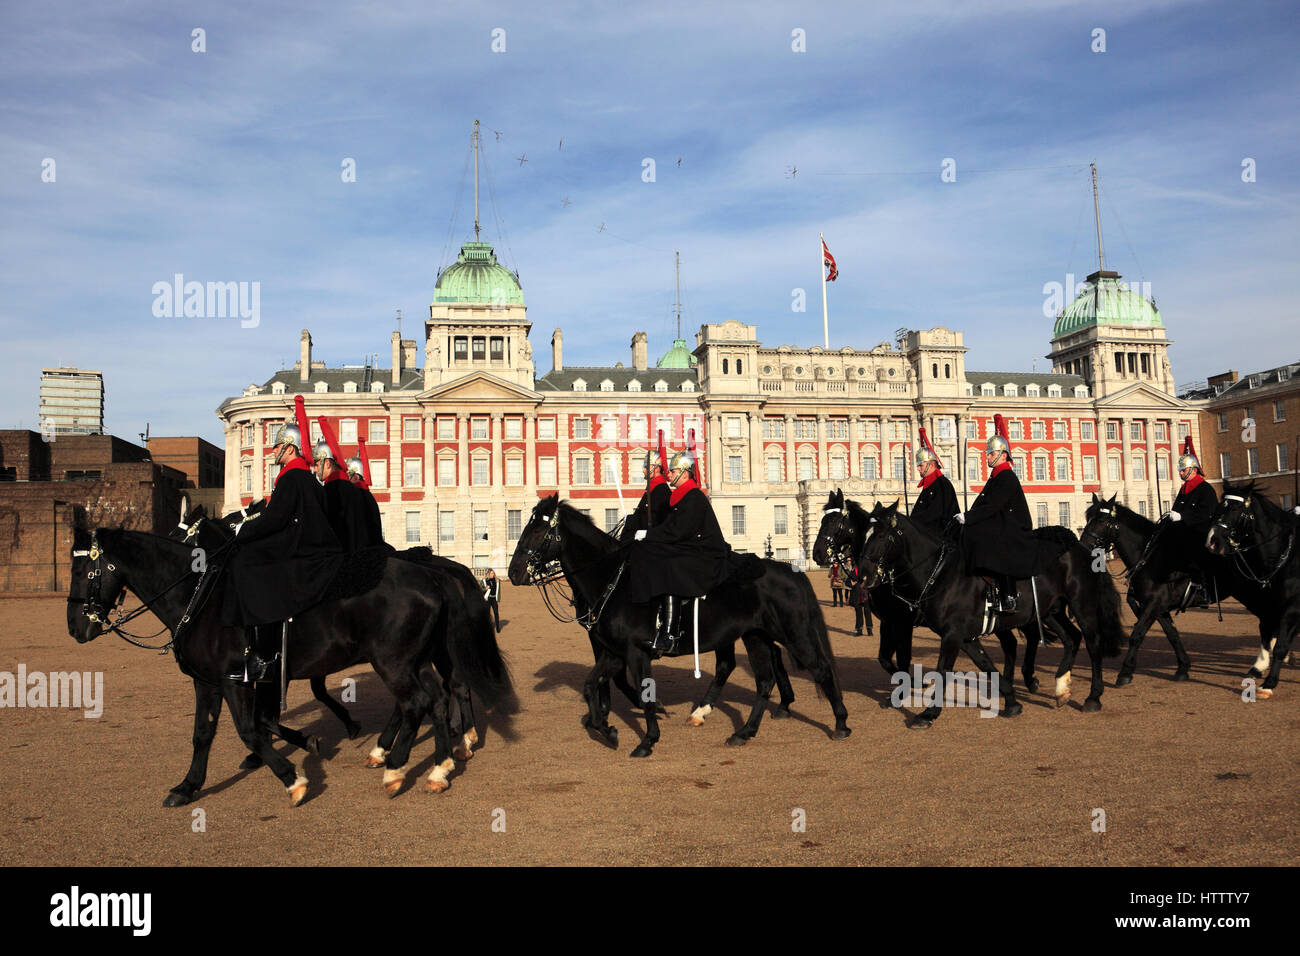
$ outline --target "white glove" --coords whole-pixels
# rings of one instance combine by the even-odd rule
[[[1296,515],[1300,516],[1300,506],[1296,506],[1293,510]]]
[[[966,514],[960,512],[955,515],[956,520],[961,524],[964,525],[966,521]]]
[[[1170,511],[1167,515],[1170,521],[1177,522],[1182,520],[1182,514],[1176,511]]]
[[[639,541],[645,539],[647,533],[647,529],[642,529],[635,532],[634,540]]]
[[[243,522],[234,525],[234,533],[237,538],[239,533],[243,526]]]

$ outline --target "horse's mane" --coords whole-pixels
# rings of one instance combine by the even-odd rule
[[[1241,484],[1233,484],[1225,480],[1222,498],[1230,494],[1236,495],[1243,498],[1253,498],[1259,503],[1264,514],[1272,520],[1281,520],[1290,514],[1271,500],[1260,488],[1256,480],[1252,479]]]
[[[1125,527],[1145,535],[1149,535],[1157,523],[1117,501],[1113,505],[1116,516]]]
[[[869,518],[869,512],[859,503],[855,500],[846,498],[844,501],[844,507],[852,514],[855,519],[861,519],[864,526]]]
[[[583,542],[604,552],[611,552],[619,545],[610,535],[598,528],[590,517],[568,503],[564,501],[559,501],[556,507],[570,528]]]

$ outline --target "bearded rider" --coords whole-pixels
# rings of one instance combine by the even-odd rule
[[[918,486],[921,490],[912,509],[910,516],[913,522],[938,536],[943,536],[960,509],[955,491],[951,482],[942,472],[942,465],[926,434],[926,429],[919,429],[921,445],[916,454],[915,459],[921,480]]]

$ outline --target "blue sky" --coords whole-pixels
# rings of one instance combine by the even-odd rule
[[[656,356],[673,338],[673,249],[681,250],[685,333],[731,317],[757,325],[764,345],[821,343],[816,234],[824,231],[842,275],[830,288],[831,346],[873,347],[901,327],[963,330],[971,369],[1045,369],[1052,321],[1043,315],[1043,285],[1097,268],[1087,163],[1099,167],[1107,267],[1148,283],[1168,326],[1176,381],[1296,360],[1296,248],[1300,248],[1297,43],[1300,15],[1290,3],[909,1],[865,4],[593,4],[387,3],[5,4],[0,16],[0,426],[36,426],[40,367],[63,364],[104,370],[110,432],[220,436],[216,405],[296,359],[300,329],[312,330],[316,356],[334,367],[377,352],[386,366],[396,310],[403,310],[405,337],[419,337],[437,271],[472,232],[471,183],[456,204],[473,119],[483,122],[492,198],[483,197],[485,236],[522,276],[539,375],[549,369],[550,331],[564,328],[566,365],[629,363],[632,332],[645,329]],[[155,318],[152,285],[179,272],[189,280],[261,283],[259,327],[230,318]],[[808,311],[791,311],[794,288],[807,290]],[[343,159],[356,160],[356,183],[341,181]],[[192,29],[206,31],[206,53],[192,52]],[[656,160],[656,182],[642,182],[643,158]],[[1105,29],[1106,52],[1091,52],[1093,29]],[[956,182],[941,182],[940,164],[955,159]],[[1244,158],[1256,161],[1256,182],[1241,181]],[[806,31],[806,53],[791,50],[794,29]],[[55,160],[55,182],[41,182],[44,159]],[[505,53],[491,51],[495,28],[505,30]]]

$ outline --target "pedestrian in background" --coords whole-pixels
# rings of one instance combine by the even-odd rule
[[[484,597],[490,608],[495,621],[496,630],[499,634],[501,628],[499,614],[500,583],[493,569],[489,569],[485,581]]]
[[[832,592],[832,607],[843,606],[844,601],[843,577],[840,563],[836,562],[832,564],[830,571],[830,584]]]
[[[855,609],[855,636],[862,636],[865,623],[865,632],[870,637],[873,633],[872,618],[869,605],[869,595],[862,582],[860,570],[854,565],[850,563],[846,575],[846,583],[848,587],[849,602]]]

